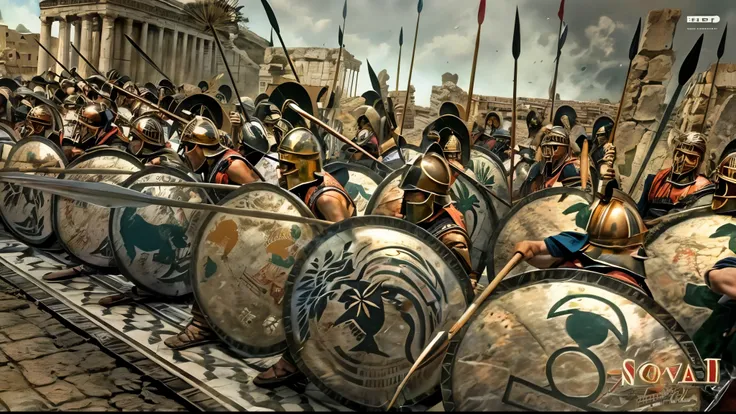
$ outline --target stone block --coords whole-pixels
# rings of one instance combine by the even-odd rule
[[[112,395],[124,391],[114,385],[109,372],[75,375],[66,378],[67,381],[73,384],[84,394],[90,397],[111,397]]]
[[[0,399],[10,411],[47,411],[50,405],[37,393],[33,389],[27,388],[27,389],[16,391],[9,391],[0,393]]]
[[[718,72],[715,79],[716,87],[720,89],[723,88],[736,88],[736,63],[730,63],[728,64],[720,64]]]
[[[442,83],[443,85],[448,82],[450,82],[456,85],[459,79],[458,74],[452,74],[448,72],[447,72],[442,75]]]
[[[111,407],[105,399],[97,398],[89,398],[84,400],[69,402],[61,405],[59,408],[62,411],[110,411]]]
[[[642,36],[640,53],[653,56],[664,50],[671,50],[676,27],[681,15],[681,10],[677,9],[660,9],[658,10],[651,10],[648,14]]]
[[[26,383],[25,379],[18,369],[17,369],[11,365],[0,367],[0,392],[11,391],[16,391],[28,388],[28,384]]]
[[[644,79],[647,82],[657,82],[662,83],[668,81],[671,77],[673,62],[672,54],[660,54],[649,61],[647,73]]]
[[[25,323],[5,328],[0,331],[5,334],[9,338],[14,341],[32,338],[36,337],[45,336],[45,332],[39,328],[35,325],[29,323]]]
[[[59,352],[59,350],[50,338],[42,337],[44,338],[35,338],[1,344],[0,348],[12,361],[23,361],[40,357]]]
[[[7,300],[0,301],[0,312],[5,312],[20,309],[24,309],[29,307],[28,301],[19,299],[13,299]]]
[[[59,377],[63,377],[76,374],[80,374],[85,371],[79,365],[85,353],[73,352],[62,352],[31,360],[23,361],[20,363],[21,371],[27,380],[33,385],[40,386],[51,384]]]
[[[63,380],[59,380],[52,384],[47,386],[37,388],[35,389],[49,401],[56,405],[57,405],[71,401],[81,400],[86,397],[73,385]]]
[[[649,63],[650,58],[644,55],[639,54],[632,60],[632,67],[631,72],[630,79],[641,79],[648,69]]]
[[[638,121],[650,121],[655,120],[660,113],[660,107],[664,102],[666,91],[666,87],[662,85],[643,85],[637,104],[636,110],[634,114],[634,119]]]
[[[23,323],[24,321],[23,317],[11,312],[0,312],[0,328],[11,326]]]

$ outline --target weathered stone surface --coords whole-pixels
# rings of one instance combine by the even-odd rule
[[[646,85],[642,87],[642,89],[633,118],[638,121],[649,121],[656,120],[660,113],[660,107],[664,101],[666,93],[666,87],[662,85]]]
[[[116,368],[110,373],[109,378],[115,385],[121,388],[126,391],[136,391],[141,389],[141,379],[140,375],[130,372],[127,368],[121,367]]]
[[[91,397],[111,397],[112,395],[124,391],[115,386],[109,375],[108,371],[103,373],[83,374],[67,377],[66,380],[73,384],[84,394]]]
[[[443,85],[448,82],[450,82],[456,85],[459,79],[458,74],[452,74],[448,72],[447,72],[442,75],[442,83]]]
[[[7,300],[17,299],[17,297],[10,294],[4,293],[5,292],[0,292],[0,301]]]
[[[20,363],[22,373],[31,384],[38,386],[47,385],[53,383],[57,378],[81,373],[85,370],[79,367],[82,358],[86,354],[77,352],[61,352],[33,360],[24,361]]]
[[[59,408],[62,411],[106,411],[113,410],[105,399],[97,398],[89,398],[84,400],[69,402],[61,405]]]
[[[42,337],[44,338],[35,338],[1,344],[0,348],[12,361],[23,361],[36,358],[58,352],[59,350],[50,338]]]
[[[0,392],[9,391],[16,391],[28,388],[28,385],[25,380],[21,373],[15,368],[11,365],[0,367]]]
[[[45,336],[45,333],[39,328],[35,325],[29,323],[12,326],[2,329],[3,333],[12,340],[14,341],[38,337]]]
[[[7,300],[0,301],[0,312],[5,312],[20,309],[28,308],[29,306],[27,301],[19,299],[13,299]]]
[[[20,391],[9,391],[0,393],[0,400],[7,406],[10,411],[45,411],[50,405],[39,395],[31,388]]]
[[[736,63],[720,63],[719,66],[715,81],[717,88],[734,88],[736,84]]]
[[[641,53],[646,54],[653,53],[655,54],[661,51],[671,49],[675,32],[676,26],[681,16],[681,10],[677,9],[661,9],[659,10],[651,10],[648,14],[647,19],[642,36],[641,47]]]
[[[84,342],[85,340],[84,338],[71,331],[69,331],[57,336],[54,340],[54,342],[57,347],[64,348],[69,348],[73,346],[78,345]]]
[[[6,336],[4,334],[0,333],[0,344],[5,343],[10,341],[10,339]]]
[[[137,395],[133,394],[123,393],[124,394],[119,394],[111,399],[110,398],[110,403],[118,409],[130,411],[131,410],[139,410],[145,402]]]
[[[670,54],[661,54],[649,60],[649,64],[647,74],[644,80],[647,82],[662,82],[669,81],[672,73],[673,59]]]
[[[3,365],[7,363],[8,361],[7,357],[1,352],[0,353],[0,365]]]
[[[50,335],[55,337],[69,331],[69,329],[54,319],[50,319],[40,323],[37,325],[42,328]]]
[[[643,77],[643,75],[647,72],[649,64],[649,57],[639,54],[633,58],[630,79],[639,79]]]
[[[84,399],[84,395],[73,385],[63,380],[59,380],[52,384],[47,386],[37,388],[36,390],[48,400],[55,405],[57,405],[71,401],[81,400]]]
[[[94,372],[107,370],[115,368],[116,364],[113,358],[100,351],[95,351],[86,355],[79,366],[84,370],[88,372]]]

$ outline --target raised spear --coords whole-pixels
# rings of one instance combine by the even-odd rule
[[[403,134],[403,128],[405,123],[406,115],[408,112],[408,108],[411,83],[411,80],[413,72],[413,68],[415,57],[419,26],[421,14],[423,7],[423,0],[418,0],[417,13],[418,11],[415,33],[413,48],[407,87],[406,91],[406,95],[403,110],[401,125],[399,134]]]
[[[165,74],[161,68],[157,65],[153,59],[149,57],[143,49],[139,47],[135,41],[126,34],[123,34],[127,40],[141,57],[147,63],[164,78],[173,84],[174,84],[170,77]]]
[[[64,71],[71,74],[72,72],[69,71],[64,64],[57,59],[54,54],[50,52],[47,48],[40,43],[38,39],[34,38],[36,42]],[[85,79],[80,75],[79,76],[81,81],[85,83],[91,90],[99,94],[99,91]]]
[[[517,5],[515,20],[512,48],[512,54],[514,58],[513,98],[512,103],[511,146],[509,185],[509,201],[513,204],[513,188],[514,162],[516,139],[517,100],[517,93],[518,59],[521,53],[520,26],[518,9]],[[472,90],[472,80],[471,82],[471,92]],[[485,6],[484,1],[482,6]]]
[[[703,40],[702,34],[684,60],[680,68],[678,76],[678,85],[666,109],[660,122],[656,133],[652,140],[645,157],[628,191],[630,195],[635,191],[637,184],[641,177],[660,139],[663,134],[669,119],[673,111],[683,87],[693,75],[697,67],[702,46]]]
[[[465,121],[468,122],[470,117],[474,86],[476,69],[480,43],[481,31],[485,16],[486,0],[480,0],[477,22],[478,20],[478,27],[475,46],[473,61],[471,70],[471,74],[468,95],[468,99],[466,107],[466,117]]]
[[[297,82],[300,83],[300,80],[296,70],[290,57],[288,51],[282,38],[278,22],[272,8],[271,7],[267,0],[261,0],[263,6],[267,15],[269,21],[272,28],[276,33],[288,62]]]
[[[330,92],[335,95],[335,98],[337,98],[337,94],[335,92],[339,76],[339,72],[344,44],[343,37],[344,39],[344,32],[346,24],[347,8],[347,0],[345,0],[342,14],[343,18],[343,24],[341,28],[339,26],[338,38],[339,48],[339,52],[335,68],[335,72],[333,78],[332,86]],[[326,94],[326,99],[329,101],[330,94]]]
[[[703,121],[701,128],[701,133],[705,133],[706,122],[710,104],[713,97],[713,94],[720,61],[724,53],[725,49],[725,43],[727,34],[727,30],[728,24],[726,24],[719,45],[717,52],[717,60],[714,71],[713,78],[704,114]]]
[[[403,44],[403,27],[401,27],[399,38],[399,51],[398,64],[396,78],[396,92],[398,92],[399,88],[400,69],[401,65],[401,59]]]
[[[560,21],[558,32],[558,37],[556,57],[554,74],[551,93],[551,101],[550,120],[550,124],[553,120],[554,114],[554,107],[556,94],[557,78],[558,72],[559,60],[561,53],[561,49],[564,42],[562,39],[562,32],[564,16],[564,4],[565,0],[561,0],[560,7],[558,12],[558,16]]]
[[[86,64],[89,67],[100,76],[105,77],[95,66],[91,64],[91,62],[87,60],[77,48],[72,41],[71,43],[70,41],[70,45],[72,48],[77,54]]]

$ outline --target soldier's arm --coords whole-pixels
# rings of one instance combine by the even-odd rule
[[[239,160],[234,160],[230,165],[227,170],[227,174],[230,181],[236,184],[240,184],[241,185],[259,181],[258,177],[253,170],[248,167],[243,161]]]
[[[316,206],[324,218],[329,221],[335,222],[339,222],[350,217],[347,204],[343,197],[339,194],[337,194],[333,191],[328,191],[319,196],[319,197],[316,201]]]
[[[734,258],[729,258],[718,262],[714,268],[706,272],[705,279],[706,283],[713,292],[725,295],[736,300],[736,268],[731,262],[727,263],[722,263],[723,261],[728,260],[734,261]]]
[[[543,241],[523,241],[516,244],[515,251],[523,254],[525,260],[531,265],[541,269],[551,267],[560,260],[552,256],[545,242]]]

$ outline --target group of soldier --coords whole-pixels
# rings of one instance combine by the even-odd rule
[[[503,162],[513,158],[515,166],[526,165],[528,169],[509,172],[520,185],[519,198],[550,187],[583,187],[596,195],[584,233],[566,232],[541,240],[520,241],[514,249],[537,268],[561,267],[582,268],[612,277],[652,296],[646,281],[644,239],[649,221],[711,202],[714,212],[731,214],[736,182],[736,153],[725,152],[715,173],[715,183],[699,172],[707,151],[704,135],[690,131],[679,140],[672,155],[672,166],[647,177],[638,203],[618,188],[614,165],[616,150],[612,143],[613,120],[605,116],[595,122],[590,136],[576,127],[575,113],[568,107],[559,108],[549,125],[533,110],[527,117],[529,147],[512,147],[510,134],[502,126],[501,116],[492,112],[469,128],[460,105],[446,105],[424,131],[417,155],[412,160],[390,103],[374,90],[363,95],[367,103],[352,112],[358,129],[353,139],[341,148],[336,158],[344,162],[363,164],[385,177],[386,169],[408,165],[400,180],[401,197],[385,201],[374,213],[404,219],[424,229],[453,252],[479,291],[481,276],[472,270],[470,255],[471,243],[463,214],[456,209],[450,196],[451,186],[460,175],[475,178],[463,153],[477,146],[492,152]],[[115,148],[135,156],[144,164],[165,166],[195,175],[203,183],[244,185],[265,180],[266,172],[256,167],[270,161],[278,164],[278,185],[301,199],[317,219],[338,223],[357,214],[356,204],[338,179],[324,170],[326,140],[334,139],[327,130],[294,112],[289,105],[306,106],[327,100],[317,96],[305,103],[306,89],[294,81],[279,86],[271,93],[252,98],[233,97],[229,89],[204,81],[197,85],[175,85],[167,80],[141,85],[114,70],[85,78],[74,71],[57,74],[49,71],[30,80],[0,79],[0,122],[13,130],[16,138],[43,137],[59,147],[69,161],[101,148]],[[165,340],[167,347],[179,350],[219,340],[195,302],[192,321],[178,334]],[[257,386],[276,387],[304,379],[288,351],[279,362],[253,380]],[[704,279],[712,291],[735,297],[736,261],[728,259],[715,263]],[[43,276],[46,281],[60,281],[96,272],[82,265]],[[319,103],[311,112],[326,123],[337,108]],[[131,301],[131,295],[123,294],[101,298],[100,305],[113,306]],[[139,289],[137,297],[153,294]],[[235,105],[242,111],[225,111]]]

